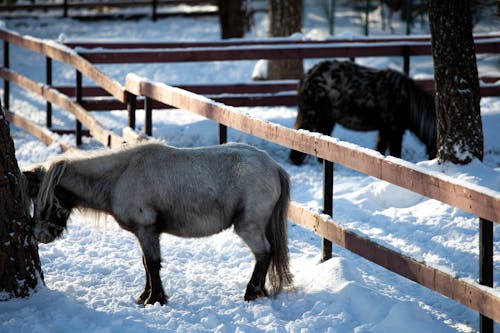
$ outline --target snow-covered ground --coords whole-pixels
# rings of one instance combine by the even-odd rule
[[[166,291],[171,297],[168,306],[137,306],[134,300],[144,286],[144,274],[138,246],[132,235],[120,229],[111,218],[96,219],[74,213],[64,238],[39,247],[46,285],[30,298],[0,303],[0,332],[154,332],[158,331],[275,332],[471,332],[478,330],[478,314],[442,296],[396,275],[338,247],[334,247],[334,258],[320,264],[320,239],[313,233],[299,226],[289,223],[289,243],[295,288],[275,299],[263,299],[249,303],[243,302],[243,293],[254,263],[250,252],[231,230],[205,239],[181,239],[165,234],[161,242],[163,258],[162,280]],[[337,165],[335,171],[334,196],[334,219],[347,228],[461,278],[478,280],[478,218],[467,213]],[[5,26],[21,33],[49,39],[192,40],[215,40],[220,37],[216,16],[199,18],[172,18],[156,21],[104,21],[83,23],[67,19],[47,18],[5,20]],[[483,98],[481,103],[485,141],[484,164],[477,161],[466,167],[442,166],[433,161],[427,161],[423,145],[408,132],[403,139],[403,158],[427,168],[444,172],[456,178],[480,184],[500,192],[500,98]],[[166,83],[250,82],[255,60],[231,63],[158,64],[99,67],[121,83],[128,72]],[[289,163],[287,149],[230,129],[229,140],[247,142],[267,150],[292,176],[292,199],[318,210],[322,205],[322,169],[314,158],[310,158],[299,168]],[[183,110],[155,112],[153,130],[156,136],[175,146],[195,146],[217,144],[217,126],[213,123]],[[56,146],[47,147],[28,134],[12,127],[18,161],[22,167],[45,160],[61,152]],[[12,46],[10,63],[14,69],[40,81],[44,80],[44,58]],[[11,109],[43,124],[44,101],[12,86]],[[242,111],[257,117],[291,127],[296,114],[295,108],[276,107],[272,108],[246,108]],[[362,20],[359,15],[348,9],[338,9],[336,33],[356,35],[362,32],[361,27],[352,25]],[[318,8],[306,10],[304,35],[311,37],[324,37],[327,26]],[[335,137],[369,148],[374,146],[376,134],[349,131],[339,126],[333,133]],[[106,127],[117,130],[126,125],[126,114],[120,111],[94,114]],[[411,64],[411,76],[424,77],[432,76],[432,60],[428,57],[415,57]],[[54,83],[60,85],[74,82],[74,70],[65,65],[54,64]],[[479,56],[478,61],[480,73],[499,75],[499,57]],[[382,68],[387,66],[401,68],[401,59],[397,58],[357,59],[360,63]],[[495,225],[495,287],[500,289],[500,229]],[[56,127],[73,126],[72,117],[56,108],[54,122]],[[266,18],[260,14],[249,37],[265,37]],[[480,24],[477,29],[482,32],[494,31],[495,21]],[[375,16],[371,33],[385,34]],[[418,33],[428,33],[426,26],[417,24],[413,29]],[[83,148],[96,148],[95,142],[87,140]],[[139,112],[137,125],[142,126],[143,115]],[[306,61],[309,68],[314,61]]]

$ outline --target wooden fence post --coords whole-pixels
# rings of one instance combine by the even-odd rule
[[[152,112],[153,100],[149,97],[145,97],[145,102],[144,106],[145,110],[145,131],[146,135],[151,136],[152,136]]]
[[[127,102],[128,122],[128,126],[133,129],[137,128],[136,127],[136,115],[137,99],[136,95],[133,94],[129,92],[127,92]]]
[[[46,59],[46,84],[50,87],[52,84],[52,60],[51,58],[47,56]],[[48,101],[46,103],[46,126],[49,128],[53,127],[52,126],[52,105],[53,104]]]
[[[3,80],[4,94],[3,98],[4,108],[7,110],[11,109],[10,108],[10,84],[9,80],[5,79]],[[9,57],[9,43],[5,40],[4,39],[3,46],[4,55],[3,60],[3,67],[8,69],[10,64]]]
[[[493,257],[493,222],[480,218],[479,221],[479,283],[489,287],[493,287],[494,274]],[[480,333],[493,333],[494,329],[494,324],[492,319],[480,314]]]
[[[333,212],[333,162],[325,160],[323,160],[323,213],[332,216]],[[322,262],[332,258],[332,242],[324,238],[322,240]]]
[[[80,104],[81,104],[82,100],[82,76],[81,72],[77,70],[76,73],[76,85],[75,90],[76,102]],[[82,125],[81,123],[77,118],[76,123],[76,129],[75,133],[76,137],[76,145],[78,146],[82,144]]]

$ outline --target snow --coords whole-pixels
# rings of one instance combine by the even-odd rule
[[[334,247],[334,257],[325,263],[320,262],[321,241],[317,235],[293,223],[289,223],[289,241],[292,269],[295,276],[295,287],[273,299],[263,299],[249,303],[243,302],[243,293],[253,266],[253,258],[242,242],[231,230],[204,239],[182,239],[163,234],[161,242],[163,260],[162,281],[170,299],[168,306],[137,306],[134,301],[144,286],[144,272],[137,243],[131,234],[123,230],[109,217],[96,218],[76,212],[72,216],[65,237],[50,244],[40,245],[40,255],[46,283],[29,298],[0,302],[0,332],[204,332],[452,332],[473,332],[479,330],[478,313],[375,265],[339,247]],[[478,281],[478,218],[454,208],[336,164],[335,169],[333,219],[344,227],[383,245],[466,280]],[[46,40],[101,39],[158,40],[215,40],[219,38],[217,17],[173,18],[160,20],[82,22],[48,17],[37,19],[11,19],[3,22],[7,28]],[[481,102],[485,140],[485,163],[475,160],[465,167],[426,161],[425,147],[411,133],[404,134],[403,158],[416,169],[439,173],[460,183],[498,195],[500,188],[500,98],[483,98]],[[131,65],[100,65],[99,69],[123,84],[127,75],[168,84],[197,83],[250,82],[256,61]],[[291,173],[292,199],[317,212],[321,212],[322,192],[322,166],[311,156],[301,168],[288,162],[288,149],[230,129],[228,140],[247,142],[266,150]],[[167,143],[178,146],[195,146],[217,144],[217,124],[182,110],[154,112],[153,133]],[[60,147],[55,144],[48,147],[25,132],[12,127],[17,159],[22,169],[61,153]],[[42,100],[11,84],[11,109],[43,125],[45,104]],[[45,78],[44,57],[12,46],[10,63],[15,70],[42,82]],[[292,128],[296,113],[295,108],[283,107],[265,108],[238,108],[243,114]],[[335,142],[378,155],[370,149],[375,145],[376,133],[353,132],[339,126],[334,129]],[[343,36],[357,36],[363,29],[351,25],[359,19],[351,9],[337,9],[336,32]],[[324,36],[328,28],[319,11],[312,8],[306,15],[304,38]],[[92,114],[106,127],[118,131],[127,124],[125,111]],[[54,85],[74,84],[75,69],[54,61]],[[432,60],[428,57],[413,57],[410,75],[432,77]],[[360,58],[357,62],[372,66],[401,68],[401,58]],[[488,56],[478,57],[479,73],[498,75],[498,57]],[[495,291],[500,291],[500,229],[495,224]],[[74,127],[72,116],[54,107],[54,127]],[[266,17],[258,14],[255,29],[248,34],[248,38],[265,37]],[[101,147],[93,140],[85,139],[83,149],[92,149]],[[416,24],[414,34],[426,34],[429,30]],[[143,128],[144,112],[138,111],[137,126]],[[396,31],[404,31],[404,24],[393,19]],[[384,34],[377,21],[372,33]],[[489,24],[479,24],[478,32],[485,32]],[[73,136],[64,136],[64,142],[74,142]],[[315,62],[306,60],[306,69]]]

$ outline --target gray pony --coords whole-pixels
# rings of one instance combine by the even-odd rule
[[[201,148],[176,148],[155,142],[131,145],[115,150],[105,150],[80,156],[62,156],[57,160],[24,172],[29,184],[29,193],[34,203],[34,234],[39,242],[48,243],[61,236],[66,226],[72,208],[88,209],[110,214],[122,228],[131,232],[136,236],[142,249],[146,280],[144,290],[137,300],[139,304],[167,303],[168,297],[164,291],[160,277],[161,258],[159,236],[162,232],[182,237],[203,237],[217,233],[232,226],[254,254],[256,262],[244,296],[246,301],[269,295],[265,287],[267,275],[274,296],[286,285],[292,283],[287,242],[287,214],[290,192],[289,177],[285,170],[269,157],[267,153],[244,144],[231,144]]]

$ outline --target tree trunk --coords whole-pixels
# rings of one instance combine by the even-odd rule
[[[31,292],[44,279],[38,254],[38,244],[32,233],[28,207],[25,203],[24,180],[17,163],[13,141],[10,135],[9,125],[5,118],[4,112],[0,104],[0,300],[5,300],[15,297],[24,297],[29,296]]]
[[[245,28],[244,14],[242,8],[242,0],[217,0],[219,19],[221,30],[221,39],[236,38],[240,38],[244,36],[244,26]]]
[[[438,160],[443,161],[450,161],[456,164],[468,164],[474,157],[483,160],[483,139],[482,124],[480,112],[480,101],[479,84],[472,29],[472,21],[470,9],[470,0],[431,0],[429,15],[432,40],[432,52],[434,62],[436,101]]]
[[[302,28],[302,0],[269,0],[269,18],[270,24],[269,37],[287,37],[295,33],[300,33]],[[298,79],[302,77],[304,72],[302,59],[287,59],[285,60],[275,60],[269,61],[268,70],[268,79],[272,80],[279,79]]]

